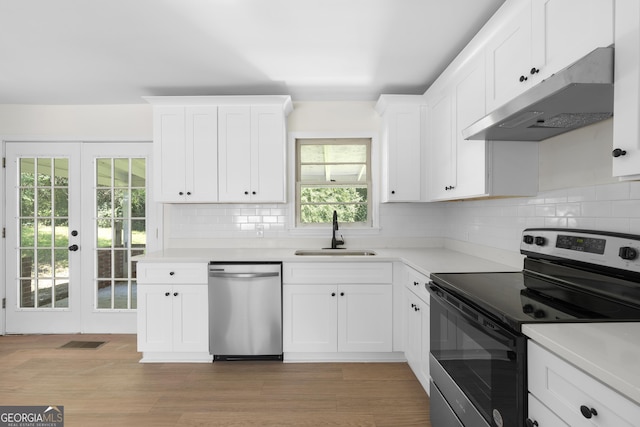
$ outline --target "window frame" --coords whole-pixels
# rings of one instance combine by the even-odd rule
[[[309,140],[316,139],[320,140],[343,139],[369,139],[369,156],[367,187],[368,185],[368,223],[340,223],[341,228],[348,229],[355,234],[377,234],[379,230],[379,187],[378,183],[379,175],[379,142],[377,133],[373,132],[289,132],[289,180],[290,184],[289,189],[289,231],[295,233],[313,235],[325,235],[328,224],[299,224],[300,208],[298,170],[297,139]]]

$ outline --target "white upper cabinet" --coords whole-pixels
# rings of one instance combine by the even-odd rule
[[[154,107],[154,194],[156,201],[174,203],[257,202],[285,202],[286,128],[285,118],[292,110],[291,98],[287,96],[179,96],[175,97],[144,97]]]
[[[428,142],[430,149],[429,165],[430,175],[430,187],[429,196],[431,200],[447,200],[491,196],[524,195],[532,195],[537,193],[537,142],[464,140],[461,131],[485,115],[485,70],[484,57],[479,55],[475,58],[469,58],[444,87],[443,91],[432,96],[428,93]]]
[[[492,111],[556,72],[570,65],[596,48],[610,46],[613,42],[614,9],[612,0],[526,0],[507,2],[495,16],[502,23],[488,41],[486,48],[487,68],[487,112]]]
[[[154,156],[155,160],[154,177],[155,201],[179,203],[212,202],[217,201],[217,106],[156,106],[154,110]]]
[[[219,111],[219,201],[224,202],[285,202],[286,169],[285,165],[286,153],[285,122],[282,106],[220,106]]]
[[[457,186],[456,161],[456,150],[454,134],[454,111],[453,94],[449,91],[444,91],[440,93],[428,94],[428,113],[427,138],[429,150],[429,160],[428,164],[429,174],[429,199],[436,200],[447,198],[452,190]]]
[[[532,56],[530,70],[530,78],[536,83],[565,68],[597,48],[611,46],[614,42],[614,0],[532,0]]]
[[[618,177],[622,180],[635,180],[640,179],[640,37],[640,2],[636,0],[616,0],[615,39],[614,101],[613,140],[613,162],[612,169],[614,177]]]
[[[487,96],[486,103],[487,111],[492,111],[532,86],[528,78],[531,67],[532,45],[531,18],[531,0],[523,0],[516,2],[512,2],[510,13],[503,17],[502,25],[488,43],[486,49],[486,64],[487,68],[486,81],[486,90]]]
[[[422,198],[422,184],[424,180],[421,167],[423,154],[422,143],[424,128],[425,101],[423,96],[399,95],[381,95],[375,109],[381,114],[383,122],[382,155],[382,187],[381,196],[382,202],[419,202]]]

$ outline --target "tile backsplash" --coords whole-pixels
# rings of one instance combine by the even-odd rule
[[[383,239],[447,238],[512,251],[518,251],[522,229],[529,227],[566,227],[604,230],[640,234],[640,182],[623,182],[612,184],[581,187],[543,192],[533,197],[506,198],[433,203],[405,204],[381,204],[379,211],[380,229],[368,234],[374,238]],[[169,205],[165,211],[166,236],[170,248],[172,239],[189,239],[198,239],[202,245],[202,239],[243,239],[248,247],[260,246],[261,237],[275,239],[286,238],[301,239],[310,235],[290,230],[290,205],[286,204],[223,204],[181,205]],[[343,229],[345,237],[350,237],[350,230]]]
[[[640,234],[640,182],[620,182],[622,183],[573,188],[543,192],[534,197],[452,202],[446,203],[446,221],[442,232],[443,237],[513,251],[519,251],[520,237],[523,229],[530,227],[578,228]]]

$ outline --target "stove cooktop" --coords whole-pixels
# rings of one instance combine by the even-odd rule
[[[523,323],[582,321],[640,321],[640,236],[587,230],[553,229],[526,229],[523,234],[521,252],[526,255],[522,272],[457,273],[431,274],[433,283],[457,295],[495,319],[519,331]]]

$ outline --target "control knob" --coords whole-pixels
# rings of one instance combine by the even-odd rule
[[[529,314],[533,313],[534,309],[533,305],[529,304],[525,304],[523,307],[523,313],[528,314]]]
[[[527,244],[532,244],[534,241],[534,237],[531,235],[524,235],[523,238],[523,242]]]
[[[536,236],[535,239],[535,244],[538,246],[544,246],[546,243],[547,239],[544,237],[540,236]]]
[[[635,248],[629,247],[620,247],[619,252],[619,257],[623,259],[624,260],[633,260],[637,258],[638,256],[638,252]]]

